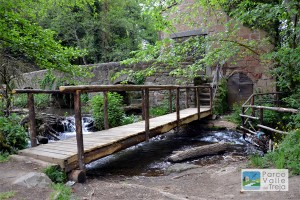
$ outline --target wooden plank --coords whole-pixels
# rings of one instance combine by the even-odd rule
[[[286,132],[274,129],[260,124],[259,124],[256,126],[270,131],[282,134],[288,134],[288,132]]]
[[[247,115],[240,114],[240,116],[244,118],[248,118],[258,120],[260,118],[256,117]]]
[[[136,123],[97,132],[83,135],[84,155],[84,162],[87,163],[99,158],[113,153],[143,141],[146,139],[145,132],[145,121]],[[47,144],[21,151],[21,154],[26,155],[49,162],[56,163],[63,167],[68,171],[75,168],[78,164],[77,154],[77,144],[75,138],[70,138],[65,140]],[[186,124],[198,119],[197,108],[189,108],[180,111],[180,119],[177,118],[177,112],[150,119],[149,131],[149,138],[166,132],[174,128],[179,124],[180,125]],[[203,108],[201,106],[201,118],[210,115],[210,111],[209,107]]]

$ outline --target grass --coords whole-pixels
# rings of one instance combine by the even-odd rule
[[[53,184],[52,187],[54,190],[55,191],[51,193],[50,198],[52,200],[67,200],[71,199],[71,194],[72,192],[71,187],[65,186],[64,184],[58,183],[60,184]]]
[[[67,180],[67,176],[65,172],[59,169],[59,168],[55,166],[52,166],[48,167],[43,170],[46,175],[55,183],[63,183]]]
[[[16,192],[14,191],[10,191],[6,192],[0,193],[0,200],[3,200],[11,198],[15,196]]]
[[[9,159],[9,154],[5,153],[0,153],[0,163],[7,162]]]
[[[300,156],[300,130],[294,130],[296,131],[289,132],[285,138],[281,141],[276,149],[272,152],[267,153],[264,157],[261,157],[257,155],[251,156],[250,157],[250,163],[252,166],[265,168],[268,167],[274,167],[278,169],[289,169],[290,173],[291,174],[295,175],[299,175],[300,173],[300,162],[299,164]]]

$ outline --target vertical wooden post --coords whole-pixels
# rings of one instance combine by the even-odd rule
[[[189,100],[188,102],[189,98],[189,88],[186,88],[186,93],[185,100],[185,104],[186,108],[189,108]]]
[[[264,119],[263,113],[263,109],[262,108],[258,109],[260,110],[260,124],[263,125],[263,120],[264,122],[263,117]]]
[[[81,91],[77,89],[74,95],[74,103],[75,117],[76,133],[77,147],[78,157],[78,161],[79,169],[83,171],[85,171],[84,154],[83,136],[82,131],[82,126],[81,107],[81,102],[80,97]]]
[[[149,117],[150,119],[149,114],[149,90],[147,87],[144,92],[145,92],[145,103],[144,107],[145,117],[145,129],[146,137],[146,141],[149,141],[149,126],[150,128],[149,120],[150,122]]]
[[[106,92],[103,92],[104,96],[104,126],[105,130],[109,129],[109,125],[108,114],[108,92],[104,91]]]
[[[31,147],[35,147],[37,146],[37,142],[36,138],[37,134],[36,127],[35,112],[34,103],[34,97],[32,93],[28,93],[28,101],[29,117],[29,121],[30,133]]]
[[[169,93],[169,112],[172,113],[172,97],[173,99],[172,95],[172,91],[170,88]]]
[[[179,127],[180,123],[179,125],[180,119],[180,89],[178,86],[176,89],[176,116],[177,120],[176,118],[177,122],[177,132],[179,132]]]
[[[197,86],[196,91],[196,102],[197,108],[198,120],[200,120],[200,108],[199,93],[199,89]]]
[[[145,94],[144,90],[141,90],[142,98],[142,120],[145,120]]]

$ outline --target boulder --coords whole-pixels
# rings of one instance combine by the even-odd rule
[[[34,187],[45,188],[52,184],[52,182],[48,176],[43,173],[34,172],[30,172],[25,175],[20,177],[13,182],[13,184],[27,187],[29,188]]]

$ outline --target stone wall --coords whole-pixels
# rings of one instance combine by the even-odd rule
[[[129,68],[135,70],[139,70],[143,69],[149,65],[145,64],[139,64],[128,66],[121,65],[119,62],[113,62],[109,63],[105,63],[92,65],[81,66],[84,67],[92,67],[91,71],[94,76],[89,78],[75,77],[71,78],[79,82],[79,84],[84,85],[112,85],[120,83],[128,78],[125,74],[114,80],[112,82],[111,78],[115,73],[121,71],[122,69]],[[144,85],[174,85],[178,84],[178,81],[185,82],[186,85],[194,85],[193,80],[188,80],[182,77],[174,77],[168,74],[173,69],[161,67],[161,69],[150,77],[146,77]],[[21,89],[28,88],[40,89],[40,83],[43,79],[47,73],[47,70],[42,70],[23,74],[22,78],[18,79],[17,84],[17,88]],[[150,92],[150,103],[152,106],[161,104],[168,101],[168,91],[156,91],[154,92]],[[57,78],[57,79],[65,77],[70,75],[59,72],[54,72],[54,74]],[[54,84],[48,85],[46,89],[51,89],[53,90],[58,89],[57,82],[54,82]],[[184,105],[185,95],[182,91],[180,103],[182,107]],[[192,95],[191,100],[191,105],[193,105],[194,99]],[[129,84],[135,84],[133,79]],[[173,95],[175,98],[175,91]],[[183,63],[184,65],[188,63]],[[139,102],[138,100],[134,102]]]
[[[188,24],[186,20],[180,20],[180,22],[175,25],[176,31],[171,34],[161,33],[160,36],[162,38],[172,38],[181,37],[184,35],[211,35],[225,31],[224,24],[230,19],[224,12],[220,11],[216,15],[209,11],[210,10],[205,10],[200,7],[198,8],[191,8],[195,1],[196,0],[184,0],[178,7],[178,11],[174,17],[174,14],[166,13],[163,14],[168,15],[171,19],[179,15],[183,15],[182,18],[186,15],[190,15],[196,9],[199,14],[188,19],[189,24],[193,24],[192,26]],[[223,68],[223,74],[227,77],[229,77],[235,73],[241,72],[248,76],[253,82],[254,90],[253,92],[259,91],[260,92],[268,92],[276,90],[274,78],[271,76],[270,71],[271,63],[264,63],[260,62],[259,56],[253,55],[254,56],[249,56],[242,59],[236,59],[229,63],[226,63]],[[248,28],[241,25],[238,31],[236,36],[242,38],[252,40],[261,40],[266,37],[266,33],[261,30],[252,30]],[[211,76],[214,72],[214,67],[212,67],[212,70],[206,70]],[[266,51],[273,47],[263,47]],[[190,9],[194,9],[192,12]]]

